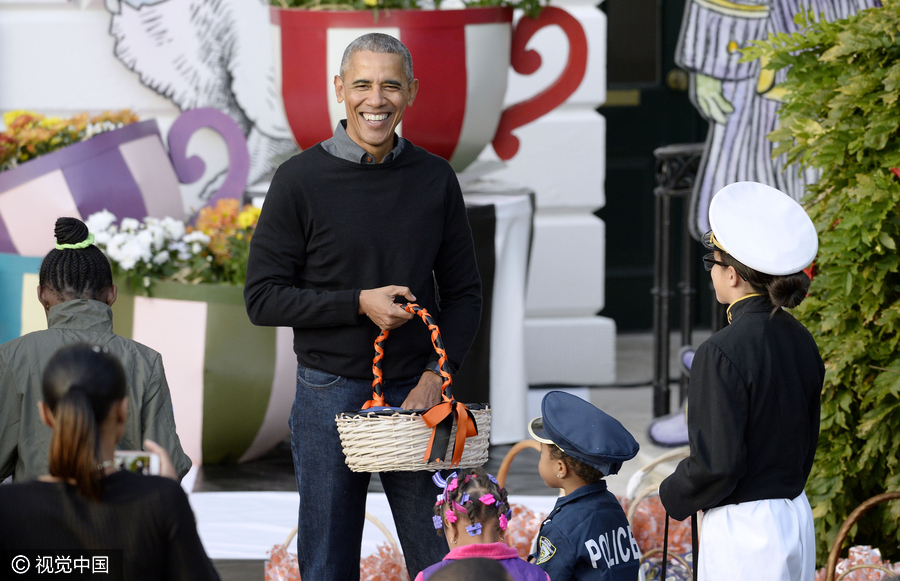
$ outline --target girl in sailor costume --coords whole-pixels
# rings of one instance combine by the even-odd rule
[[[728,304],[728,326],[711,336],[696,352],[690,376],[688,422],[691,453],[660,486],[659,495],[669,515],[679,521],[703,510],[699,552],[695,559],[700,580],[812,581],[815,571],[815,547],[812,512],[803,490],[813,462],[819,433],[820,399],[825,369],[812,335],[784,309],[797,306],[806,295],[810,279],[801,271],[813,261],[818,245],[814,226],[802,207],[784,193],[764,184],[741,182],[720,189],[709,208],[711,230],[704,238],[704,244],[713,251],[704,257],[719,303]]]

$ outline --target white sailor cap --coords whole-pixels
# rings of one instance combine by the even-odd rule
[[[814,260],[818,247],[817,233],[811,220],[800,204],[776,188],[756,182],[737,182],[721,189],[713,198],[709,207],[709,220],[712,232],[703,238],[706,245],[708,237],[714,248],[724,251],[748,267],[763,273],[773,275],[786,275],[801,271]]]

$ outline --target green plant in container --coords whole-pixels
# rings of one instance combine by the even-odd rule
[[[440,8],[443,0],[269,0],[270,5],[282,8],[290,8],[330,10],[367,10],[420,9]],[[548,4],[550,0],[506,0],[461,0],[466,7],[510,7],[523,10],[530,17],[537,18],[543,7]]]
[[[828,22],[802,12],[794,18],[802,32],[773,36],[744,50],[744,60],[759,58],[773,71],[788,67],[780,127],[768,137],[778,144],[773,155],[786,153],[789,161],[821,171],[819,182],[809,187],[804,203],[819,232],[820,244],[810,295],[794,312],[815,336],[828,370],[822,394],[821,432],[814,466],[806,487],[815,517],[818,561],[823,564],[842,521],[864,500],[882,492],[900,489],[900,267],[897,244],[900,239],[900,184],[891,169],[900,165],[900,0],[884,0],[884,7],[867,10],[845,20]],[[900,557],[900,502],[881,505],[859,522],[848,539],[852,543],[878,546],[888,559]]]
[[[71,118],[47,117],[39,113],[21,110],[3,113],[3,123],[6,127],[0,134],[0,172],[14,168],[23,163],[40,156],[88,139],[95,135],[116,129],[138,121],[137,115],[126,109],[118,112],[107,112],[92,116],[82,113]]]
[[[160,219],[148,217],[141,221],[126,217],[117,225],[117,217],[106,210],[91,215],[86,222],[90,231],[95,235],[95,242],[110,260],[115,277],[126,282],[132,291],[150,296],[155,281],[191,284],[209,283],[244,286],[250,242],[260,214],[260,208],[248,204],[242,208],[236,199],[222,199],[213,206],[206,206],[199,211],[193,227],[173,218]]]

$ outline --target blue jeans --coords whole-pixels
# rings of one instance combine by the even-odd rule
[[[370,473],[354,473],[346,466],[334,416],[344,411],[359,409],[372,395],[372,380],[351,379],[298,365],[296,394],[289,421],[296,481],[300,498],[297,549],[300,574],[304,581],[357,581],[360,576],[360,551],[365,515],[365,506]],[[431,517],[434,500],[439,490],[431,480],[432,472],[380,472],[381,482],[390,505],[409,574],[414,579],[419,571],[441,560],[448,551],[446,540],[436,534]],[[385,381],[383,390],[387,403],[399,406],[418,382],[418,376],[404,380]]]

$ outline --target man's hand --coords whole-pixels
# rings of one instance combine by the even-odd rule
[[[692,94],[696,104],[704,118],[710,121],[721,124],[727,123],[728,118],[734,110],[733,106],[724,96],[721,80],[701,74],[692,74]]]
[[[441,387],[443,383],[443,377],[429,371],[424,372],[417,385],[410,393],[401,406],[404,409],[427,409],[441,402]]]
[[[390,330],[398,327],[414,317],[412,313],[407,312],[398,304],[394,302],[395,297],[402,296],[413,303],[416,299],[408,287],[392,285],[373,289],[359,291],[359,314],[364,314],[383,330]]]
[[[177,473],[167,451],[157,443],[148,439],[144,439],[144,449],[149,452],[156,453],[160,459],[160,471],[159,475],[170,478],[176,481],[180,481]]]

